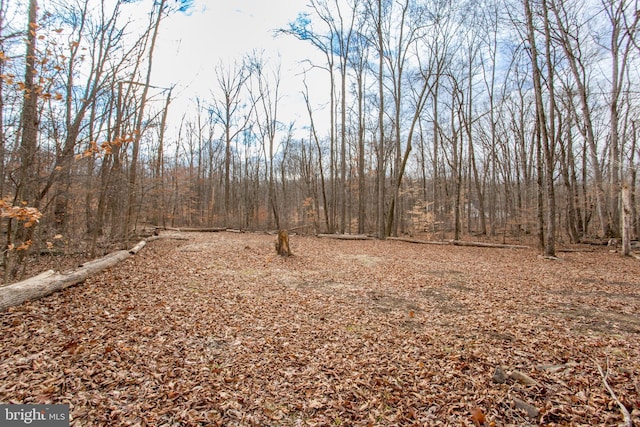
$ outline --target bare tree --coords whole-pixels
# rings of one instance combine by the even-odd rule
[[[378,238],[382,239],[386,237],[384,210],[385,188],[385,177],[386,177],[384,156],[385,148],[385,131],[384,120],[385,114],[384,110],[385,104],[384,77],[384,61],[385,49],[383,29],[383,18],[384,14],[383,7],[383,0],[378,0],[377,5],[376,14],[371,16],[376,16],[375,22],[376,24],[376,46],[379,59],[378,64],[378,95],[379,99],[378,122],[378,128],[377,161],[377,222]]]
[[[536,103],[537,130],[539,133],[539,146],[544,150],[547,167],[544,180],[546,182],[547,196],[547,212],[546,219],[548,227],[543,242],[544,255],[550,257],[555,257],[555,203],[553,189],[553,164],[551,161],[551,140],[553,136],[548,127],[554,118],[548,120],[543,98],[542,75],[540,67],[533,17],[530,0],[525,0],[524,4],[528,38],[528,44],[531,57],[534,88]],[[546,2],[543,6],[546,17]],[[542,172],[542,168],[538,168],[539,176]],[[548,32],[548,26],[544,27]],[[549,95],[553,98],[553,92]],[[540,159],[541,154],[537,155]],[[547,43],[550,41],[546,38]]]
[[[329,218],[328,231],[332,233],[335,229],[336,192],[337,190],[335,149],[336,143],[336,104],[335,99],[336,81],[336,54],[335,47],[338,35],[333,29],[332,23],[333,19],[329,10],[326,0],[312,0],[310,6],[314,11],[327,26],[327,30],[323,31],[316,29],[308,13],[301,13],[295,21],[289,24],[289,28],[279,30],[280,33],[291,35],[302,41],[308,42],[322,53],[326,60],[326,64],[312,64],[313,67],[318,67],[325,70],[329,73],[329,123],[330,160],[329,169],[331,190],[331,197],[327,203],[330,210]]]
[[[255,109],[256,122],[262,140],[266,169],[268,173],[268,200],[269,210],[272,215],[277,229],[282,229],[278,207],[277,196],[274,173],[274,164],[276,149],[276,137],[279,129],[278,116],[278,110],[280,99],[280,92],[281,72],[279,63],[271,70],[267,68],[264,59],[255,51],[249,59],[251,68],[252,80],[251,95],[253,103],[258,105]]]
[[[414,89],[415,83],[410,75],[407,82],[406,73],[410,58],[419,60],[418,40],[423,37],[422,28],[424,24],[419,17],[423,16],[425,11],[408,0],[396,4],[399,8],[396,16],[391,12],[387,18],[393,20],[396,26],[388,25],[395,34],[388,34],[388,39],[384,41],[386,54],[383,56],[387,62],[392,89],[392,97],[394,109],[393,127],[395,152],[394,161],[393,194],[386,217],[385,235],[397,235],[397,229],[400,213],[400,190],[404,173],[411,149],[414,130],[424,107],[429,86],[429,76],[424,74],[419,63],[417,76],[418,88]],[[403,126],[405,113],[410,117],[408,133],[403,145]],[[406,103],[404,92],[406,88],[412,95],[411,102]]]
[[[622,160],[623,162],[620,135],[620,106],[622,91],[630,60],[629,56],[633,46],[632,31],[627,27],[627,23],[632,21],[630,29],[636,28],[640,19],[640,15],[637,11],[637,2],[623,0],[618,2],[601,0],[602,7],[608,18],[610,26],[610,36],[608,49],[611,56],[611,92],[609,104],[610,124],[609,142],[610,146],[610,169],[609,174],[611,194],[609,201],[609,210],[612,220],[612,227],[618,235],[622,235],[620,220],[620,204],[624,202],[621,198],[622,187],[621,182]],[[631,19],[626,18],[631,15]]]
[[[232,143],[240,134],[246,130],[253,115],[255,104],[251,104],[248,111],[242,111],[243,101],[242,93],[245,88],[245,84],[250,77],[250,68],[245,64],[234,63],[230,66],[225,66],[221,61],[215,69],[216,79],[220,95],[214,94],[212,112],[217,120],[223,127],[225,147],[224,174],[224,224],[228,226],[231,210],[231,182],[230,175],[232,159]]]
[[[154,23],[149,25],[152,31],[148,53],[146,68],[146,77],[142,85],[143,89],[137,114],[132,145],[132,152],[130,162],[128,182],[128,195],[127,212],[125,222],[125,241],[127,241],[129,230],[134,220],[134,212],[136,205],[136,201],[138,165],[138,161],[143,128],[142,128],[147,100],[148,92],[150,86],[154,52],[161,21],[166,11],[167,0],[160,0],[157,9],[157,15],[154,17],[151,13],[151,19],[155,19]]]
[[[314,120],[314,117],[311,104],[309,99],[308,88],[306,81],[304,81],[305,91],[302,93],[305,101],[310,122],[310,129],[311,139],[313,139],[318,155],[318,167],[320,175],[320,187],[322,198],[322,204],[324,215],[324,220],[326,231],[330,230],[329,210],[327,204],[327,199],[325,182],[325,174],[324,170],[322,149]]]
[[[576,85],[581,111],[581,130],[587,142],[593,171],[596,201],[601,228],[605,236],[611,236],[612,230],[609,214],[605,197],[603,172],[600,165],[595,131],[592,115],[592,106],[589,101],[587,83],[588,75],[584,61],[585,59],[581,48],[580,27],[574,22],[572,32],[569,26],[571,21],[565,3],[551,0],[549,4],[549,9],[554,15],[555,19],[554,23],[557,28],[560,41],[560,45],[564,52]]]

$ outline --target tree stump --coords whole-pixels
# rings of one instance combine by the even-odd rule
[[[285,257],[288,257],[293,255],[291,252],[289,244],[289,238],[287,230],[279,230],[277,240],[275,246],[278,255]]]

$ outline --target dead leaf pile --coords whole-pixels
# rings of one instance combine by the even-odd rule
[[[192,233],[189,241],[156,240],[135,256],[71,289],[0,313],[0,403],[69,403],[73,426],[324,426],[328,425],[403,426],[619,425],[623,416],[597,368],[605,369],[608,384],[631,414],[634,423],[640,426],[640,262],[604,252],[570,252],[559,261],[542,260],[535,251],[422,245],[388,241],[341,241],[292,236],[292,258],[276,257],[273,237],[254,234],[220,233]]]

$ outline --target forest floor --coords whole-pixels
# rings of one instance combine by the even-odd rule
[[[614,395],[640,426],[640,261],[604,251],[562,253],[559,260],[543,260],[536,250],[524,250],[422,245],[393,241],[344,241],[295,236],[291,237],[292,258],[276,257],[273,236],[230,233],[187,233],[188,240],[158,239],[134,256],[78,285],[37,301],[25,303],[0,314],[0,403],[69,403],[73,426],[413,426],[621,425],[624,418]]]

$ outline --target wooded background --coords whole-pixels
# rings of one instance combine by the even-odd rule
[[[18,274],[29,253],[76,250],[96,255],[111,245],[127,246],[143,226],[228,227],[242,229],[293,229],[309,233],[365,233],[380,237],[427,234],[458,239],[470,235],[505,240],[536,239],[546,255],[554,255],[557,241],[573,243],[589,238],[619,237],[622,231],[622,187],[630,193],[630,232],[638,237],[637,165],[640,106],[640,57],[638,0],[579,0],[313,0],[286,28],[274,29],[275,36],[292,37],[325,58],[324,62],[301,64],[301,70],[322,70],[328,96],[328,105],[318,109],[306,83],[302,88],[308,111],[307,123],[288,122],[282,115],[282,74],[277,59],[255,51],[210,70],[210,87],[175,124],[167,121],[175,88],[154,86],[152,70],[156,41],[166,19],[189,9],[191,2],[167,0],[150,1],[147,26],[132,25],[127,10],[135,2],[32,0],[24,3],[0,0],[0,189],[5,280]]]

